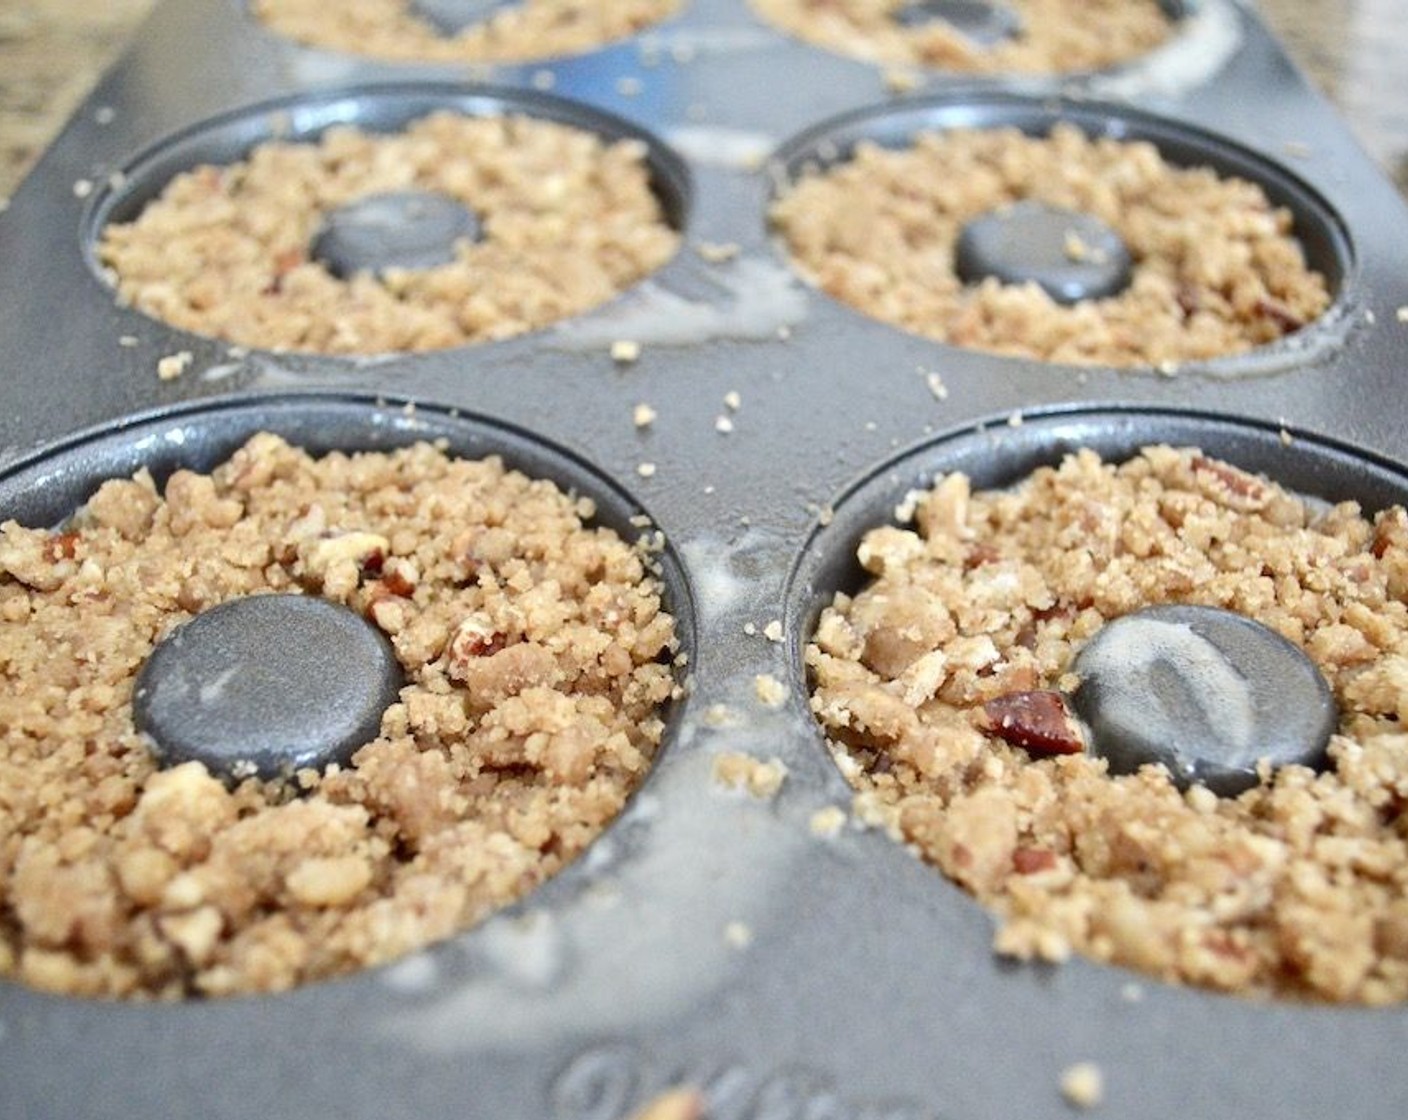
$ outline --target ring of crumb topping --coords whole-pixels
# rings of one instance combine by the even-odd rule
[[[412,122],[396,133],[373,133],[348,125],[332,126],[315,142],[267,141],[242,160],[225,166],[204,165],[175,176],[133,221],[107,224],[96,253],[116,285],[119,300],[173,326],[248,347],[345,355],[435,350],[510,338],[604,304],[670,259],[680,243],[652,187],[646,142],[633,138],[609,141],[587,130],[524,115],[470,116],[442,109]],[[456,242],[449,263],[338,276],[311,253],[325,216],[360,199],[408,191],[444,196],[470,210],[483,228],[481,238]]]
[[[1032,136],[1012,127],[921,132],[908,148],[893,150],[862,142],[848,161],[803,176],[772,205],[771,216],[798,271],[827,294],[880,321],[950,345],[1045,361],[1175,370],[1179,364],[1246,352],[1300,329],[1329,309],[1327,278],[1308,266],[1289,211],[1271,203],[1261,185],[1205,167],[1175,167],[1150,141],[1091,137],[1073,123],[1057,122],[1046,135]],[[955,266],[955,248],[968,221],[1024,201],[1096,217],[1119,235],[1133,259],[1129,284],[1117,294],[1061,305],[1035,284],[1004,284],[993,276],[965,285]]]
[[[208,474],[178,469],[161,488],[146,471],[105,482],[60,530],[0,525],[0,654],[7,667],[7,709],[0,740],[0,973],[45,990],[79,995],[177,998],[279,990],[377,964],[452,935],[523,895],[568,863],[613,819],[649,768],[665,729],[660,708],[676,692],[669,661],[678,639],[646,557],[608,528],[588,526],[595,504],[487,459],[457,459],[433,444],[316,458],[275,435],[261,432]],[[133,682],[155,645],[181,622],[239,597],[268,593],[316,595],[357,612],[388,637],[406,682],[372,738],[342,767],[301,771],[290,781],[218,781],[197,761],[162,768],[133,722]]]
[[[1151,444],[1117,465],[1083,449],[1003,490],[975,490],[964,473],[949,473],[914,502],[914,527],[878,527],[865,534],[857,553],[870,582],[824,609],[806,653],[813,709],[856,795],[856,818],[884,827],[984,903],[998,917],[997,951],[1021,958],[1062,959],[1073,951],[1176,982],[1242,994],[1380,1004],[1408,998],[1408,847],[1400,814],[1408,784],[1408,745],[1399,722],[1408,708],[1408,514],[1397,504],[1366,518],[1355,503],[1312,505],[1271,481],[1194,450]],[[1340,714],[1325,772],[1287,764],[1236,798],[1220,798],[1197,784],[1182,792],[1159,765],[1112,777],[1102,760],[989,717],[1007,698],[1071,691],[1074,658],[1104,623],[1149,605],[1177,602],[1216,607],[1254,618],[1302,648],[1329,683]]]
[[[417,16],[408,0],[341,0],[334,8],[317,0],[253,0],[253,14],[271,30],[303,44],[324,49],[403,62],[525,62],[587,52],[631,36],[676,14],[681,0],[526,0],[500,8],[482,22],[472,23],[453,36],[441,35],[432,24]]]
[[[749,0],[759,14],[787,32],[820,47],[871,62],[929,67],[949,71],[979,73],[1067,73],[1105,69],[1136,59],[1165,43],[1173,33],[1174,23],[1157,0],[1004,0],[1019,26],[1016,34],[989,44],[977,42],[943,20],[911,21],[895,18],[908,5],[905,0]]]

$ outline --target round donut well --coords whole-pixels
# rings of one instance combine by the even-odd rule
[[[1116,407],[1106,408],[1093,407],[1059,412],[1041,412],[1025,417],[1022,425],[1013,428],[996,419],[992,426],[954,433],[926,443],[892,460],[859,482],[836,500],[834,517],[829,526],[817,530],[794,570],[790,584],[789,613],[799,634],[796,656],[799,665],[803,660],[804,647],[817,632],[820,615],[838,592],[854,596],[876,579],[862,569],[856,558],[857,545],[868,531],[896,522],[895,507],[901,504],[912,490],[929,490],[938,475],[961,472],[970,477],[974,491],[1002,490],[1024,479],[1036,468],[1054,465],[1067,455],[1085,447],[1096,452],[1108,463],[1120,463],[1130,458],[1143,447],[1154,444],[1199,448],[1206,455],[1226,462],[1235,468],[1267,476],[1287,490],[1309,499],[1332,503],[1350,500],[1358,502],[1366,516],[1388,507],[1408,505],[1408,473],[1400,466],[1335,442],[1304,433],[1286,433],[1274,426],[1260,422],[1210,414]],[[1020,802],[1022,795],[1015,792],[1021,787],[1030,795],[1034,789],[1048,790],[1048,786],[1031,784],[1050,782],[1049,791],[1052,797],[1064,798],[1066,789],[1072,791],[1076,806],[1086,805],[1085,798],[1109,799],[1093,801],[1093,813],[1102,805],[1115,806],[1119,798],[1134,797],[1138,804],[1168,812],[1170,819],[1185,821],[1161,797],[1157,783],[1149,785],[1141,779],[1153,779],[1152,775],[1117,780],[1125,783],[1118,793],[1103,784],[1107,779],[1092,769],[1065,770],[1059,764],[1030,775],[1031,782],[993,778],[990,785],[986,779],[958,779],[966,760],[984,757],[982,747],[970,745],[961,737],[951,740],[956,752],[950,756],[941,751],[933,773],[945,782],[956,783],[951,790],[947,785],[927,786],[930,776],[923,764],[916,762],[917,774],[905,779],[899,772],[910,773],[907,769],[898,766],[894,795],[914,799],[901,801],[915,814],[915,832],[905,836],[924,847],[926,862],[938,865],[951,875],[955,873],[940,849],[933,848],[935,833],[927,831],[928,813],[934,813],[934,819],[946,818],[964,798],[975,790],[980,798],[991,787],[1001,800],[1010,796]],[[1289,968],[1279,980],[1257,972],[1255,983],[1276,987],[1275,994],[1295,1000],[1303,998],[1360,1000],[1372,1003],[1401,997],[1397,993],[1402,974],[1393,970],[1399,967],[1386,954],[1376,960],[1372,983],[1363,988],[1336,989],[1317,979],[1314,987],[1300,974]],[[1354,698],[1354,668],[1346,676],[1345,663],[1336,661],[1337,655],[1331,654],[1321,668],[1332,681],[1342,703],[1350,705],[1344,709],[1346,720],[1358,720],[1354,713],[1377,713],[1370,716],[1376,723],[1340,723],[1341,733],[1350,735],[1363,745],[1368,757],[1375,757],[1372,752],[1390,750],[1392,743],[1382,738],[1385,726],[1383,713],[1382,700],[1364,701],[1362,697]],[[812,682],[809,688],[817,698],[820,712],[830,712],[832,703],[846,706],[847,689],[856,688],[858,697],[873,690],[860,678],[841,672],[842,664],[856,657],[856,653],[833,651],[839,665],[833,670],[828,670],[827,683]],[[1121,887],[1124,872],[1108,870],[1098,856],[1089,864],[1075,854],[1076,845],[1072,843],[1070,857],[1080,879],[1079,890],[1091,892],[1073,896],[1080,899],[1107,898],[1106,887]],[[995,695],[1003,699],[1039,695],[1019,691],[1026,689],[1046,690],[1069,687],[1064,683],[1053,683],[1064,661],[1050,662],[1051,654],[1043,654],[1035,682],[999,685],[995,691],[980,692],[979,704],[985,704]],[[1359,756],[1351,751],[1341,761],[1341,767],[1350,766],[1331,779],[1336,796],[1342,795],[1361,805],[1374,796],[1374,786],[1354,760]],[[1315,611],[1313,619],[1307,617],[1307,630],[1303,644],[1307,652],[1314,652],[1317,659],[1327,656],[1318,644],[1325,631],[1315,632],[1329,622],[1354,621],[1353,613],[1341,618],[1338,609],[1329,615],[1307,605],[1305,609]],[[1018,746],[1028,745],[1001,733],[1013,747],[994,746],[996,773],[1018,774],[1026,763]],[[939,714],[922,722],[926,735],[941,734],[946,720],[956,714],[960,720],[975,701],[968,699],[941,702]],[[858,748],[866,759],[869,751],[877,751],[877,759],[885,755],[886,735],[907,736],[912,733],[894,730],[894,725],[884,721],[878,726],[887,730],[859,732]],[[889,616],[875,613],[884,600],[876,598],[857,616],[862,619],[860,635],[867,636],[872,625],[905,626],[909,615]],[[1262,834],[1261,826],[1251,823],[1244,807],[1229,808],[1226,826],[1234,844],[1241,841],[1236,838]],[[1279,820],[1290,803],[1280,798],[1283,791],[1299,789],[1299,777],[1292,775],[1288,786],[1279,786],[1275,801],[1263,790],[1253,804],[1277,815],[1269,820]],[[1367,825],[1364,832],[1345,832],[1345,843],[1357,843],[1360,836],[1373,852],[1383,851],[1393,840],[1383,829]],[[880,677],[863,679],[880,681],[879,687],[891,696],[901,695],[887,681],[903,682],[909,676],[879,662],[873,667]],[[974,890],[980,899],[996,900],[998,906],[1011,904],[1008,879],[996,879],[987,888],[992,894],[985,894],[983,887]],[[1023,824],[1018,845],[1034,844],[1039,848],[1052,840],[1049,828],[1032,821],[1029,833]],[[952,608],[955,594],[966,596],[970,585],[978,595],[985,586],[981,577],[971,586],[965,578],[960,592],[956,581],[944,580],[940,594]],[[846,734],[832,729],[848,726],[845,716],[826,716],[817,728],[818,742],[836,735],[844,742]],[[1175,854],[1169,857],[1170,883],[1184,883],[1180,875],[1197,873],[1183,870],[1185,855]],[[1241,991],[1226,980],[1217,982],[1190,980],[1191,973],[1181,974],[1187,983],[1206,984],[1212,990]],[[998,537],[1009,542],[1000,546],[1006,559],[1031,558],[1030,554],[1006,550],[1022,547],[1011,543],[1017,537]],[[1085,630],[1067,632],[1062,630],[1058,640],[1078,650]],[[1287,842],[1286,859],[1320,859],[1320,855],[1311,856],[1299,846]],[[1187,806],[1178,808],[1178,813],[1203,812],[1191,794]],[[1253,609],[1238,605],[1246,602],[1239,596],[1225,603],[1256,617]],[[1000,651],[1011,638],[1011,629],[1003,629],[1004,637],[993,634]],[[1362,878],[1344,886],[1346,891],[1355,892],[1367,889]],[[959,621],[959,636],[968,636],[977,632]],[[1178,910],[1167,911],[1160,921],[1165,922],[1184,920],[1173,916]],[[915,744],[915,749],[923,750],[924,738],[898,740]],[[893,582],[882,586],[892,591],[908,584],[903,577],[898,585]],[[1106,607],[1097,602],[1094,608],[1108,618],[1114,617]],[[1187,601],[1213,603],[1212,599],[1193,594]],[[1072,601],[1062,591],[1056,605],[1066,606]],[[950,880],[936,876],[936,881],[951,891]],[[1130,959],[1115,955],[1114,962],[1125,965],[1131,964]],[[1353,992],[1363,994],[1326,996],[1330,991]],[[1019,864],[1015,872],[1019,878],[1029,872]],[[1006,600],[992,604],[998,609],[1008,610]],[[1264,872],[1248,871],[1248,875],[1262,873],[1273,876],[1269,863]],[[1352,598],[1339,600],[1345,607],[1360,600]],[[1033,918],[1028,930],[1039,927],[1041,919]],[[854,712],[861,713],[878,709],[857,706]],[[887,708],[880,706],[881,720],[888,720]],[[1186,895],[1178,895],[1184,907],[1191,907]],[[1217,568],[1230,574],[1234,569],[1218,563]],[[1143,601],[1151,604],[1164,601],[1157,596]],[[1086,820],[1077,809],[1071,820]],[[1040,644],[1043,640],[1038,624],[1035,641]],[[1291,555],[1275,551],[1266,553],[1270,557]],[[932,802],[924,801],[931,787],[934,792]],[[937,648],[951,650],[946,638]],[[1277,908],[1274,920],[1281,921],[1284,913]],[[1256,590],[1249,597],[1256,602],[1261,591]],[[1205,790],[1201,795],[1209,801],[1216,801]],[[1067,849],[1056,841],[1057,854]],[[1018,620],[992,625],[1015,625]],[[871,653],[867,645],[867,658],[881,655]],[[1053,908],[1052,914],[1069,913]],[[1360,541],[1355,549],[1368,548]],[[980,530],[975,543],[984,539]],[[972,625],[981,627],[987,624],[975,621]],[[867,790],[872,787],[866,782],[860,785]],[[1028,898],[1012,888],[1017,897]],[[1101,927],[1094,922],[1091,928],[1098,931]],[[1296,984],[1305,985],[1303,990],[1294,989]],[[979,905],[966,899],[964,905]],[[1158,894],[1150,896],[1162,900],[1164,895]],[[1261,995],[1263,990],[1257,987],[1254,994]],[[886,773],[882,765],[875,772]],[[1034,511],[1032,515],[1040,521],[1040,515]],[[897,555],[905,555],[897,545]],[[1169,601],[1182,601],[1178,595]],[[1172,802],[1180,804],[1175,793]],[[1229,918],[1229,925],[1240,928]],[[1168,835],[1184,835],[1175,831]],[[1040,566],[1041,560],[1031,559]]]
[[[911,68],[936,77],[942,75],[1002,77],[1042,81],[1077,80],[1105,74],[1116,74],[1138,67],[1144,59],[1166,47],[1185,31],[1179,24],[1194,14],[1206,0],[1157,0],[1155,6],[1169,23],[1165,39],[1142,51],[1109,61],[1092,60],[1075,67],[1059,65],[1004,70],[986,65],[954,67],[941,63],[897,57],[887,50],[877,54],[877,43],[885,44],[885,32],[889,30],[903,4],[894,4],[882,14],[873,10],[864,13],[866,17],[882,16],[889,22],[876,25],[858,20],[850,26],[851,37],[841,37],[828,28],[803,27],[796,24],[797,13],[790,13],[790,19],[774,18],[772,13],[760,10],[761,5],[753,4],[756,17],[779,32],[797,40],[807,47],[872,65]],[[961,42],[964,30],[961,25],[954,28],[955,35]],[[991,45],[980,38],[979,45],[991,49]]]
[[[517,115],[594,134],[607,144],[627,140],[643,143],[650,188],[659,204],[664,223],[682,233],[689,222],[693,191],[691,172],[683,160],[651,134],[622,119],[574,101],[541,93],[447,83],[404,84],[345,89],[317,95],[288,97],[229,112],[185,128],[143,152],[94,194],[84,211],[80,229],[80,250],[92,274],[109,287],[109,272],[99,257],[99,245],[107,225],[135,221],[176,176],[202,166],[222,167],[237,162],[263,143],[316,143],[328,128],[352,126],[370,134],[392,134],[431,114],[446,111],[470,118],[495,118]]]
[[[1310,335],[1344,303],[1358,268],[1354,243],[1341,216],[1322,195],[1284,167],[1228,139],[1187,124],[1126,107],[1087,101],[1057,101],[975,90],[916,100],[898,108],[877,106],[844,114],[822,123],[785,142],[773,156],[770,204],[785,194],[800,178],[849,162],[859,144],[868,143],[889,149],[909,149],[919,133],[1014,128],[1035,139],[1048,135],[1057,124],[1071,124],[1093,139],[1151,143],[1169,164],[1182,168],[1207,167],[1222,177],[1236,177],[1260,186],[1273,206],[1288,210],[1294,222],[1293,235],[1303,248],[1306,266],[1324,276],[1332,304],[1323,315],[1286,338]],[[780,257],[793,265],[783,237],[772,237]],[[1206,359],[1207,363],[1246,361],[1246,354]],[[1284,340],[1257,347],[1252,353],[1284,345]]]
[[[256,432],[271,431],[320,458],[324,452],[388,451],[415,443],[435,441],[453,458],[476,459],[493,455],[533,479],[554,482],[564,493],[591,498],[597,509],[587,528],[609,528],[627,542],[639,535],[645,512],[628,493],[570,452],[550,445],[521,430],[431,406],[329,395],[300,394],[232,399],[137,417],[108,429],[87,433],[36,455],[0,474],[0,512],[27,525],[58,525],[106,479],[129,477],[134,470],[145,466],[161,484],[177,469],[207,470],[226,459]],[[679,650],[689,657],[694,651],[694,614],[689,590],[675,553],[667,549],[656,554],[661,605],[674,617]],[[664,735],[653,756],[658,763],[676,731],[675,705],[667,702],[652,712],[664,722]],[[627,792],[641,781],[639,773],[625,786]]]

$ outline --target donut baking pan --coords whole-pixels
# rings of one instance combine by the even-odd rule
[[[682,642],[682,698],[665,710],[664,747],[625,810],[573,865],[480,926],[387,965],[282,993],[168,1003],[85,1000],[0,982],[0,1115],[26,1118],[158,1115],[627,1120],[670,1086],[698,1088],[707,1120],[942,1120],[1069,1116],[1080,1100],[1109,1116],[1381,1117],[1407,1107],[1408,1009],[1251,1000],[1173,985],[1078,957],[1058,966],[1015,963],[993,953],[994,919],[959,887],[860,820],[810,709],[803,653],[824,603],[859,586],[857,542],[938,471],[964,469],[982,486],[1001,486],[1079,446],[1116,458],[1157,441],[1192,446],[1321,500],[1358,499],[1369,512],[1405,501],[1408,457],[1408,209],[1241,0],[1183,2],[1167,43],[1117,68],[1059,76],[961,76],[844,58],[775,30],[742,0],[694,0],[665,22],[599,50],[515,66],[390,63],[297,45],[260,25],[242,0],[167,0],[0,214],[0,519],[56,527],[107,478],[213,464],[264,428],[317,451],[381,448],[441,437],[458,453],[491,454],[597,501],[600,522],[657,550]],[[436,110],[545,119],[614,140],[639,140],[662,214],[681,241],[668,263],[596,309],[510,339],[419,354],[322,355],[244,347],[177,329],[118,300],[97,248],[107,222],[132,220],[176,173],[236,161],[267,139],[311,141],[342,124],[384,134]],[[923,131],[1010,126],[1041,136],[1061,121],[1093,137],[1150,141],[1168,162],[1248,179],[1289,212],[1308,263],[1325,277],[1325,313],[1248,352],[1155,369],[1034,361],[941,344],[875,320],[807,285],[768,222],[769,207],[808,169],[844,163],[863,142],[902,148]],[[785,781],[771,800],[722,788],[714,763],[733,754],[785,765]],[[1101,1093],[1062,1095],[1064,1074],[1098,1068]],[[849,814],[835,833],[816,824],[832,806]]]

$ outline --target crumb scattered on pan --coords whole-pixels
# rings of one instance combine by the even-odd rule
[[[634,1113],[630,1120],[703,1120],[704,1112],[704,1096],[697,1088],[682,1087],[669,1090],[657,1096]]]
[[[191,351],[185,350],[160,358],[157,364],[158,379],[165,381],[179,378],[188,370],[194,360],[194,356]]]
[[[417,17],[407,0],[340,0],[334,8],[318,0],[253,0],[253,13],[272,29],[298,42],[327,49],[397,61],[426,62],[516,62],[584,52],[630,36],[672,15],[679,8],[679,0],[530,0],[503,6],[454,36],[442,36],[433,25]]]
[[[902,94],[912,92],[922,87],[925,81],[924,74],[919,70],[908,68],[887,68],[884,73],[884,82],[887,90],[893,93]]]
[[[657,471],[656,463],[646,461],[638,464],[636,470],[638,475],[642,478],[648,479],[654,477]]]
[[[769,642],[779,643],[783,640],[784,634],[783,627],[781,621],[775,619],[768,622],[762,631],[764,636]]]
[[[787,697],[787,688],[773,675],[764,673],[754,677],[754,694],[758,701],[765,707],[774,709],[782,707]]]
[[[1020,32],[987,48],[940,19],[907,26],[895,19],[905,0],[750,0],[757,11],[783,29],[818,46],[875,63],[891,64],[884,77],[893,92],[912,90],[905,67],[921,66],[951,71],[991,73],[1062,73],[1105,69],[1147,53],[1169,39],[1173,23],[1156,0],[1011,0],[1005,5],[1020,19]]]
[[[1408,306],[1402,306],[1396,309],[1396,320],[1401,323],[1408,323]]]
[[[177,470],[161,487],[146,472],[104,483],[62,530],[0,524],[0,657],[6,665],[6,711],[0,743],[0,973],[46,990],[78,995],[171,998],[279,990],[389,960],[459,931],[530,890],[571,860],[617,814],[649,766],[663,733],[660,705],[676,691],[667,661],[675,646],[673,623],[638,552],[609,530],[589,527],[593,503],[507,469],[498,459],[458,460],[425,443],[393,452],[312,457],[273,435],[260,434],[209,475]],[[132,721],[132,681],[157,642],[178,624],[223,601],[266,592],[313,594],[350,607],[388,635],[407,682],[379,732],[343,769],[298,774],[298,789],[248,779],[229,790],[195,761],[162,770]]]
[[[631,97],[638,96],[643,90],[643,82],[637,77],[628,75],[618,78],[616,85],[617,92],[624,97]]]
[[[1084,1110],[1094,1109],[1102,1104],[1104,1097],[1104,1077],[1100,1066],[1092,1062],[1079,1062],[1068,1067],[1062,1072],[1060,1080],[1060,1090],[1063,1097],[1074,1107]]]
[[[786,765],[779,759],[775,758],[765,761],[740,752],[725,752],[716,756],[713,763],[713,779],[719,785],[728,789],[742,791],[759,800],[771,800],[778,794],[788,773]]]
[[[947,400],[949,391],[940,374],[936,372],[927,372],[925,376],[927,385],[930,392],[935,399],[940,401]]]
[[[727,409],[733,412],[737,412],[741,407],[742,401],[741,394],[736,390],[730,390],[724,395],[723,402]]]
[[[733,259],[739,255],[740,248],[738,244],[730,242],[724,243],[702,241],[695,244],[696,253],[708,263],[723,263]]]
[[[1288,211],[1272,205],[1258,185],[1201,168],[1175,167],[1151,143],[1089,137],[1064,122],[1040,138],[1009,128],[920,134],[909,148],[894,150],[861,143],[851,160],[803,178],[773,204],[771,215],[801,273],[828,294],[884,322],[953,345],[1049,361],[1174,369],[1181,363],[1243,352],[1298,330],[1327,310],[1330,300],[1324,277],[1307,266]],[[1091,214],[1118,232],[1133,256],[1132,281],[1119,294],[1063,307],[1035,285],[1004,284],[992,277],[967,285],[956,274],[953,253],[962,229],[970,219],[1024,199]]]
[[[715,418],[714,426],[715,431],[721,434],[731,434],[734,430],[734,423],[731,418],[725,415],[721,415]]]
[[[224,166],[205,165],[175,176],[133,222],[107,225],[98,250],[123,302],[179,328],[241,344],[271,349],[346,354],[428,351],[513,337],[603,304],[668,260],[679,244],[651,188],[645,145],[633,139],[607,143],[593,133],[554,122],[516,115],[476,118],[442,110],[385,135],[334,125],[316,143],[270,142],[258,145],[246,159]],[[451,262],[426,269],[391,269],[339,279],[310,253],[326,214],[359,198],[399,191],[425,191],[455,199],[479,217],[483,239],[458,243]]]
[[[738,725],[741,721],[739,715],[733,708],[726,704],[716,703],[705,709],[702,719],[703,724],[713,729],[719,729]]]
[[[813,680],[812,706],[856,795],[856,818],[896,835],[985,903],[999,918],[995,949],[1018,958],[1062,959],[1073,950],[1170,981],[1243,994],[1378,1004],[1408,999],[1408,845],[1401,809],[1408,799],[1408,563],[1408,514],[1396,506],[1366,519],[1354,503],[1308,504],[1272,482],[1190,449],[1150,447],[1118,466],[1083,450],[1003,491],[974,492],[964,474],[947,474],[916,503],[914,528],[878,527],[865,535],[857,554],[873,581],[853,597],[841,594],[822,615],[805,657]],[[1017,693],[1073,687],[1066,676],[1077,653],[1105,621],[1166,601],[1230,609],[1262,622],[1302,648],[1327,678],[1341,715],[1325,773],[1286,765],[1235,799],[1220,799],[1198,785],[1181,794],[1160,766],[1112,778],[1103,760],[1083,754],[1037,757],[1005,737],[983,712],[991,701]]]
[[[643,428],[651,426],[657,418],[657,411],[647,403],[642,402],[634,406],[633,413],[633,423],[638,428]]]
[[[632,364],[639,359],[641,352],[641,347],[638,342],[630,340],[617,340],[611,344],[610,353],[612,360],[619,364]]]
[[[833,839],[840,834],[846,823],[847,817],[845,811],[836,806],[828,806],[814,812],[809,819],[809,828],[812,835],[821,839]]]
[[[745,949],[751,945],[753,940],[753,930],[744,922],[735,920],[726,924],[723,933],[725,943],[732,948],[740,950]]]

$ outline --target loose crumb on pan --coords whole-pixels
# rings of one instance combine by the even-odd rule
[[[713,762],[712,772],[715,783],[726,789],[745,792],[758,800],[771,800],[779,793],[788,773],[786,765],[779,759],[775,758],[764,761],[741,752],[725,752],[716,756]]]
[[[844,810],[836,806],[828,806],[814,812],[809,819],[809,829],[812,835],[820,839],[832,840],[842,832],[847,820],[847,816]]]
[[[7,710],[0,726],[0,974],[53,992],[160,999],[276,990],[383,962],[453,934],[532,889],[576,856],[621,808],[648,768],[664,731],[660,706],[676,692],[667,660],[676,647],[673,625],[639,553],[611,531],[588,526],[594,504],[505,468],[497,458],[461,461],[425,443],[392,452],[312,457],[275,436],[261,433],[208,475],[179,469],[162,487],[146,472],[106,482],[61,530],[0,524],[0,657],[6,665]],[[314,594],[349,607],[387,634],[407,681],[379,732],[344,769],[299,773],[296,787],[247,779],[230,790],[194,761],[162,770],[132,721],[133,680],[156,643],[177,625],[220,602],[267,592]]]
[[[939,19],[907,27],[895,19],[895,13],[906,5],[905,0],[750,0],[756,11],[783,29],[818,46],[871,62],[888,64],[884,80],[892,92],[905,93],[917,86],[921,76],[905,70],[910,65],[953,71],[991,73],[1063,73],[1104,69],[1147,53],[1168,40],[1174,25],[1157,0],[1011,0],[1005,5],[1020,19],[1020,32],[986,48]]]
[[[750,926],[743,922],[735,920],[728,923],[724,926],[723,936],[725,943],[730,947],[737,950],[747,949],[752,943],[754,935]]]
[[[964,474],[945,475],[916,503],[914,528],[878,526],[863,537],[857,556],[873,581],[854,596],[840,595],[823,613],[805,656],[813,681],[812,707],[855,794],[856,819],[891,833],[983,901],[999,919],[994,948],[1017,958],[1064,959],[1072,950],[1172,981],[1249,995],[1384,1004],[1408,998],[1408,841],[1401,810],[1408,796],[1408,515],[1398,506],[1365,518],[1355,503],[1309,504],[1275,484],[1194,450],[1152,446],[1116,466],[1085,449],[1003,491],[974,492]],[[1105,622],[1147,605],[1168,602],[1213,605],[1254,618],[1298,644],[1323,672],[1341,713],[1325,773],[1288,765],[1235,799],[1219,799],[1198,785],[1181,794],[1161,766],[1112,778],[1101,759],[1079,753],[1039,758],[1010,743],[984,715],[985,704],[1015,693],[1076,687],[1069,671],[1077,652]]]
[[[1308,268],[1288,210],[1272,206],[1259,185],[1202,168],[1175,167],[1151,143],[1090,137],[1065,122],[1041,138],[1010,128],[923,133],[905,150],[861,143],[850,161],[804,177],[774,203],[770,214],[800,271],[829,295],[894,326],[956,346],[1065,363],[1155,367],[1174,373],[1179,364],[1243,352],[1297,330],[1326,311],[1330,300],[1324,277]],[[1034,284],[1006,285],[991,277],[966,286],[954,270],[955,245],[966,222],[978,216],[1025,199],[1096,216],[1121,235],[1133,258],[1132,281],[1118,295],[1061,306]]]
[[[765,707],[774,709],[782,707],[786,700],[787,692],[786,686],[771,674],[758,674],[754,679],[754,693],[757,700]]]
[[[442,62],[491,62],[526,61],[584,52],[630,36],[674,14],[681,4],[677,0],[528,0],[501,8],[482,22],[471,24],[456,36],[444,37],[429,23],[416,16],[407,0],[340,0],[334,8],[318,0],[252,0],[253,14],[275,31],[301,43],[337,51],[399,61]]]
[[[639,359],[641,352],[641,347],[638,342],[630,340],[617,340],[611,344],[610,353],[612,360],[619,364],[632,364]]]
[[[740,247],[737,243],[729,242],[725,243],[702,241],[695,244],[695,249],[700,258],[709,263],[724,263],[737,257],[740,252]]]
[[[178,379],[188,370],[194,360],[194,354],[187,349],[173,354],[162,357],[157,364],[157,374],[159,379],[164,381]]]
[[[607,143],[592,132],[518,115],[477,118],[441,110],[386,135],[335,125],[316,142],[265,142],[240,161],[224,166],[205,165],[175,176],[133,222],[107,225],[97,250],[105,268],[114,274],[119,300],[175,327],[253,347],[338,354],[426,351],[509,338],[602,305],[669,259],[679,244],[651,188],[644,144],[630,139]],[[339,279],[309,253],[327,213],[362,197],[397,191],[435,192],[461,202],[481,220],[483,239],[457,244],[454,261],[427,269],[391,269]]]
[[[1079,1109],[1086,1110],[1097,1108],[1104,1100],[1104,1078],[1102,1069],[1098,1064],[1091,1062],[1079,1062],[1068,1067],[1062,1072],[1059,1085],[1061,1093],[1068,1103]]]
[[[682,1087],[669,1090],[655,1097],[632,1115],[631,1120],[702,1120],[704,1113],[704,1096],[699,1090],[691,1087]]]
[[[921,71],[911,68],[890,67],[885,70],[883,78],[886,89],[891,93],[902,94],[913,92],[923,86],[925,82],[925,76]]]
[[[642,402],[634,406],[632,415],[634,425],[638,428],[645,428],[651,426],[656,420],[658,415],[655,409],[647,403]]]

